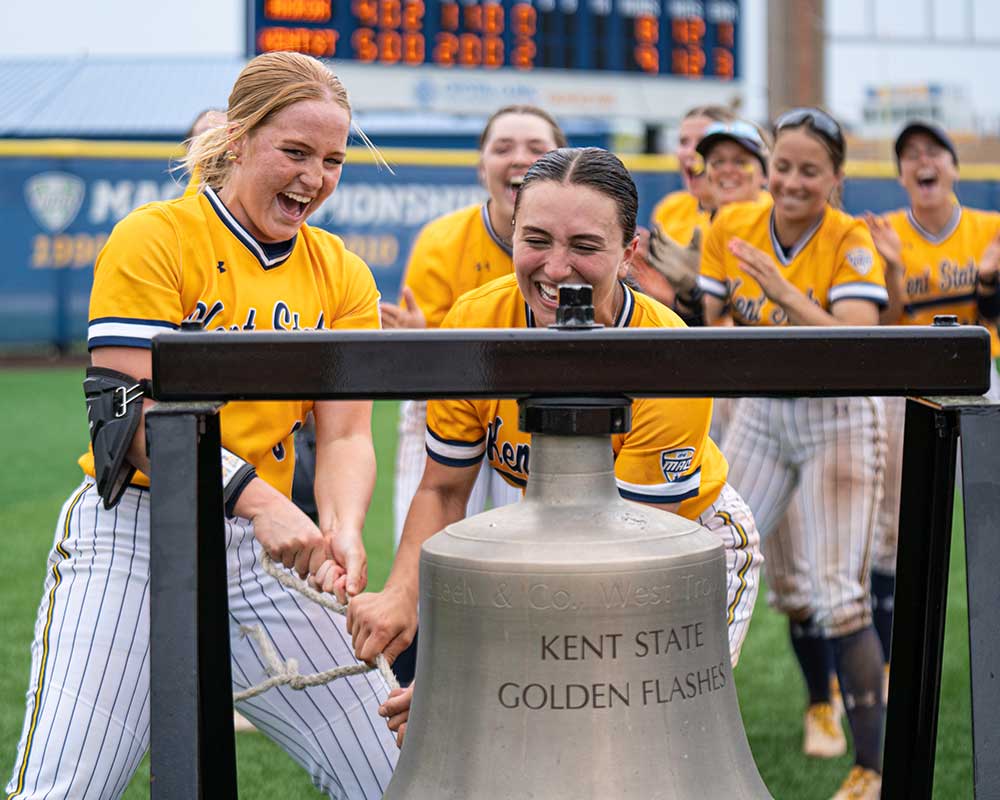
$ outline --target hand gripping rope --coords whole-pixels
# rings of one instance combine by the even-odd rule
[[[259,684],[233,694],[234,701],[250,699],[276,686],[287,685],[296,690],[323,685],[339,678],[368,672],[377,669],[390,690],[401,688],[384,654],[376,656],[374,668],[364,663],[342,666],[314,674],[305,675],[299,674],[297,661],[293,658],[283,662],[260,625],[240,625],[240,636],[249,636],[255,641],[264,660],[269,678]],[[274,563],[266,551],[261,551],[261,563],[265,571],[286,587],[298,592],[307,598],[336,613],[346,615],[347,607],[331,596],[317,591],[297,576],[282,569]]]

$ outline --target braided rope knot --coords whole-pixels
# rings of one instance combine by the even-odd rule
[[[260,624],[252,626],[241,625],[239,631],[242,637],[249,637],[256,643],[265,664],[265,670],[269,677],[262,682],[245,690],[234,693],[234,701],[250,699],[274,687],[286,685],[295,690],[324,685],[339,678],[366,673],[376,668],[390,690],[399,688],[399,684],[385,656],[380,653],[376,658],[374,668],[364,663],[336,667],[322,672],[304,675],[299,673],[296,659],[282,660]],[[283,585],[328,609],[341,615],[347,615],[347,605],[339,603],[334,597],[317,591],[297,576],[278,567],[266,552],[262,551],[260,560],[265,571]]]

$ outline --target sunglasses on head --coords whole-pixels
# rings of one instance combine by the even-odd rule
[[[820,109],[809,107],[802,107],[790,110],[779,116],[775,122],[774,129],[776,134],[786,127],[797,127],[807,124],[814,130],[833,142],[842,149],[844,145],[843,133],[840,125],[833,117]]]

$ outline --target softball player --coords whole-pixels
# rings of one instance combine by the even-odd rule
[[[529,170],[517,199],[513,257],[515,273],[460,297],[441,327],[508,328],[543,326],[554,323],[558,286],[563,283],[592,284],[596,320],[604,325],[622,327],[683,327],[678,317],[655,301],[631,290],[623,282],[636,247],[635,224],[637,201],[635,186],[620,160],[603,149],[560,149],[543,156]],[[421,544],[433,533],[462,518],[467,498],[483,457],[510,485],[521,488],[529,480],[530,436],[518,431],[516,402],[511,400],[448,400],[428,403],[427,458],[424,476],[413,501],[397,556],[383,592],[358,595],[349,608],[348,620],[357,654],[368,657],[384,651],[391,659],[407,645],[416,627],[418,563]],[[624,497],[678,513],[715,531],[726,547],[730,652],[735,665],[748,626],[758,585],[759,554],[756,528],[746,504],[726,483],[727,463],[707,434],[712,409],[710,399],[636,399],[631,433],[612,437],[619,490]]]
[[[721,106],[707,105],[692,108],[684,115],[678,130],[678,145],[675,153],[683,188],[666,195],[655,205],[651,220],[650,230],[659,229],[665,237],[683,247],[688,247],[694,239],[694,251],[698,250],[702,231],[707,225],[716,206],[714,190],[706,177],[703,158],[696,151],[696,145],[703,138],[706,128],[714,123],[731,121],[736,118],[729,109]],[[631,275],[646,293],[668,306],[673,308],[674,290],[670,283],[647,265],[650,246],[650,231],[639,226],[640,241],[636,256],[632,263]]]
[[[770,148],[764,134],[752,123],[742,120],[712,122],[695,148],[705,167],[705,180],[712,194],[712,217],[721,208],[729,204],[761,202],[771,205],[771,196],[764,190],[767,180],[767,160]],[[704,325],[702,292],[698,285],[700,266],[700,235],[687,246],[680,246],[656,224],[650,234],[647,263],[668,281],[674,293],[673,308],[688,325]],[[720,398],[714,401],[710,435],[713,441],[721,442],[736,399]]]
[[[722,448],[731,462],[730,481],[749,503],[762,533],[774,606],[791,618],[794,647],[809,687],[805,749],[809,752],[817,715],[831,721],[825,635],[830,641],[855,747],[855,765],[835,798],[878,798],[880,790],[880,752],[883,715],[881,653],[872,622],[868,593],[871,547],[884,467],[883,414],[881,400],[869,398],[795,399],[744,398],[737,406]],[[889,302],[881,264],[865,224],[833,208],[828,201],[841,182],[846,147],[839,123],[818,108],[798,108],[778,118],[768,177],[774,206],[740,204],[722,209],[711,225],[702,254],[702,276],[707,320],[717,324],[728,314],[736,325],[876,325],[880,307]],[[778,525],[789,509],[793,525]]]
[[[432,221],[421,231],[414,244],[403,282],[403,305],[381,304],[384,327],[437,328],[459,296],[492,280],[512,273],[511,242],[514,198],[520,181],[529,167],[541,154],[566,144],[565,135],[551,116],[535,106],[513,105],[501,108],[488,119],[480,138],[479,180],[490,194],[486,204],[470,206]],[[399,543],[409,505],[422,477],[425,457],[426,402],[405,401],[401,408],[394,491],[395,541]],[[494,507],[517,501],[521,495],[484,468],[470,498],[467,512],[470,516],[484,510],[488,494]]]
[[[911,122],[904,127],[895,142],[899,180],[909,197],[910,207],[881,217],[865,215],[877,248],[886,261],[892,305],[881,315],[883,324],[929,325],[937,314],[955,315],[961,324],[985,324],[993,335],[992,358],[1000,356],[1000,346],[996,334],[996,322],[1000,312],[1000,296],[997,291],[1000,256],[1000,214],[961,207],[952,192],[959,173],[957,151],[946,132],[933,123]],[[882,643],[887,673],[890,650],[899,514],[903,424],[905,413],[905,398],[885,398],[887,428],[887,458],[884,499],[881,503],[872,577],[872,595],[875,625]],[[993,361],[989,397],[1000,402],[1000,381]]]
[[[294,53],[274,53],[251,60],[238,77],[229,100],[228,123],[195,141],[186,166],[197,166],[206,185],[198,195],[142,206],[117,225],[96,264],[88,335],[93,364],[85,384],[95,449],[80,459],[86,477],[63,506],[37,618],[24,726],[7,798],[113,798],[121,796],[149,744],[149,484],[142,423],[137,382],[151,375],[150,337],[195,319],[211,330],[285,330],[315,328],[379,328],[378,297],[370,270],[335,237],[305,224],[306,217],[332,193],[340,179],[350,125],[350,106],[342,84],[318,61]],[[233,689],[244,689],[267,678],[260,656],[238,633],[239,624],[262,625],[282,659],[295,658],[307,672],[355,662],[343,619],[290,593],[260,568],[261,549],[301,574],[320,574],[324,589],[354,595],[366,584],[366,557],[360,533],[375,479],[369,403],[229,403],[221,412]],[[334,798],[379,798],[387,785],[397,757],[393,739],[375,712],[385,687],[371,674],[300,692],[273,689],[238,708],[307,770],[316,786]],[[319,526],[314,524],[288,500],[295,456],[291,437],[311,408],[317,420]],[[104,396],[130,391],[122,408],[128,427],[103,409]]]

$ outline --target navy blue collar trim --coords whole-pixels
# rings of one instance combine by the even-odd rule
[[[488,203],[484,203],[481,208],[481,215],[484,226],[489,236],[508,256],[512,256],[512,249],[511,245],[502,240],[495,231],[490,220],[488,210]]]
[[[934,234],[929,231],[920,224],[913,213],[912,208],[908,209],[906,213],[908,221],[917,233],[928,242],[935,245],[942,243],[954,233],[960,223],[962,210],[960,205],[955,204],[952,215],[948,222],[939,234]]]
[[[221,221],[230,231],[254,256],[266,271],[281,265],[291,256],[298,236],[284,242],[274,243],[260,243],[242,227],[211,187],[205,187],[204,193]]]
[[[624,328],[629,327],[634,314],[635,306],[635,298],[632,289],[623,282],[619,281],[624,291],[624,301],[613,326],[617,328]],[[526,301],[524,304],[526,319],[526,327],[531,328],[536,327],[536,321],[532,310]]]
[[[784,266],[788,266],[808,244],[824,222],[827,214],[828,209],[824,208],[824,212],[812,227],[807,230],[787,251],[779,241],[776,231],[774,217],[774,210],[772,209],[769,222],[770,234],[773,248],[778,261]]]

